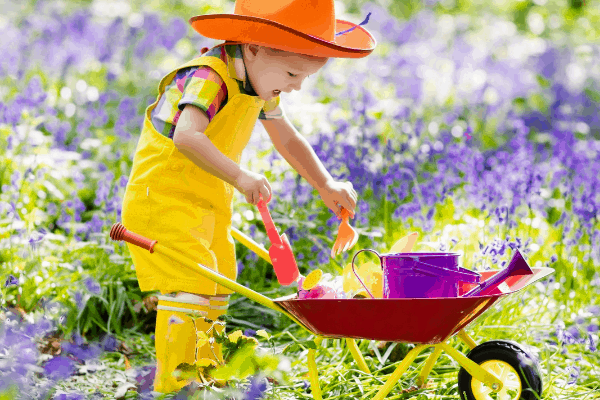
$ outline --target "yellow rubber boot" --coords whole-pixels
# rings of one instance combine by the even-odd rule
[[[196,351],[196,330],[208,332],[213,324],[205,322],[202,318],[197,318],[194,326],[194,320],[186,313],[192,313],[215,320],[227,310],[227,300],[221,300],[229,296],[216,296],[219,300],[215,300],[208,296],[199,296],[185,293],[176,298],[164,296],[159,296],[155,334],[155,341],[157,364],[154,386],[154,392],[167,393],[177,392],[190,383],[191,379],[178,381],[172,374],[180,363],[194,364],[197,359],[206,358],[213,360],[218,363],[223,362],[220,347],[217,343],[211,344],[207,343]],[[196,382],[202,383],[197,377]],[[217,304],[211,306],[211,301]]]

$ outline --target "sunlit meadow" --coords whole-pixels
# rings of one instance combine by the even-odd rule
[[[600,45],[600,9],[597,2],[573,0],[497,1],[380,1],[369,3],[348,0],[335,3],[343,18],[358,22],[371,12],[368,26],[380,44],[372,55],[362,60],[331,60],[321,72],[307,80],[301,92],[281,96],[287,114],[335,177],[351,181],[361,197],[353,224],[362,236],[353,250],[333,260],[329,255],[339,222],[312,190],[274,151],[263,128],[258,124],[242,161],[247,168],[266,175],[275,190],[271,208],[276,224],[289,235],[302,273],[318,268],[338,275],[359,248],[372,248],[384,253],[392,243],[409,232],[419,232],[416,251],[459,251],[462,265],[478,271],[502,268],[515,248],[525,254],[531,266],[549,266],[556,270],[551,276],[497,303],[466,329],[477,342],[506,338],[527,346],[539,358],[544,386],[543,399],[600,399],[598,339],[600,310]],[[109,226],[120,221],[120,208],[145,108],[155,100],[157,83],[164,74],[213,43],[194,33],[185,21],[195,14],[233,11],[233,3],[219,0],[121,1],[5,1],[0,4],[0,296],[0,399],[150,399],[155,362],[153,336],[156,294],[140,292],[126,246],[108,239]],[[311,399],[306,358],[311,338],[284,316],[236,295],[229,307],[227,333],[239,330],[260,343],[253,355],[261,366],[250,374],[229,370],[230,384],[227,388],[209,387],[197,398],[274,399]],[[323,342],[317,357],[324,399],[370,398],[413,345],[358,341],[372,374],[360,372],[341,339]],[[443,355],[430,376],[430,387],[408,393],[428,352],[419,357],[387,398],[458,399],[456,361]],[[238,282],[273,298],[293,292],[278,285],[271,267],[238,243]],[[260,243],[269,243],[259,216],[239,195],[233,224]],[[192,397],[191,391],[183,391],[174,398]],[[453,341],[463,353],[467,347]]]

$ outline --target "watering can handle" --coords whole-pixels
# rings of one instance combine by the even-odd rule
[[[353,272],[361,284],[365,289],[371,298],[374,299],[374,297],[363,282],[355,270],[354,263],[357,255],[364,251],[368,251],[373,253],[377,255],[379,259],[381,265],[381,256],[375,250],[369,249],[362,249],[355,254],[352,260],[352,268]]]

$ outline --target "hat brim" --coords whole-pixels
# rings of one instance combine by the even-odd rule
[[[282,50],[319,57],[354,58],[362,58],[370,54],[376,46],[376,41],[369,32],[362,27],[350,22],[342,20],[336,20],[336,33],[355,27],[352,31],[336,36],[333,42],[303,33],[271,20],[234,14],[211,14],[192,17],[189,21],[195,31],[204,36],[213,39],[258,44]]]

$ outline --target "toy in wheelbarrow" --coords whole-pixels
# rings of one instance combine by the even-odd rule
[[[497,271],[474,272],[458,266],[458,253],[428,253],[408,252],[378,254],[382,279],[369,279],[353,266],[357,255],[363,251],[375,251],[367,249],[356,252],[351,265],[354,276],[368,296],[364,298],[349,298],[348,292],[334,291],[334,296],[315,298],[301,298],[296,294],[273,300],[231,280],[154,240],[129,231],[120,224],[114,224],[109,235],[114,240],[122,240],[168,257],[178,262],[197,268],[199,274],[266,307],[283,313],[316,337],[315,342],[318,346],[324,338],[343,338],[359,368],[366,373],[370,371],[354,339],[364,339],[411,343],[416,345],[404,358],[372,399],[381,400],[386,397],[419,354],[429,347],[433,348],[417,378],[417,386],[424,387],[435,363],[443,351],[456,360],[461,367],[458,376],[458,388],[461,399],[533,399],[542,396],[542,382],[537,359],[522,346],[512,341],[494,340],[477,345],[464,329],[478,317],[503,297],[518,291],[553,272],[552,268],[531,268],[517,249],[506,269]],[[313,398],[321,400],[323,395],[319,385],[316,361],[316,349],[309,349],[308,366]],[[269,252],[242,233],[233,228],[232,235],[269,262]],[[300,284],[300,289],[309,292],[321,284],[318,273],[304,277],[298,273],[295,282]],[[448,343],[455,335],[471,349],[467,356]],[[348,273],[342,278],[350,287],[352,283]],[[377,281],[382,284],[381,292],[376,291]],[[382,298],[377,298],[373,293],[381,293]]]

